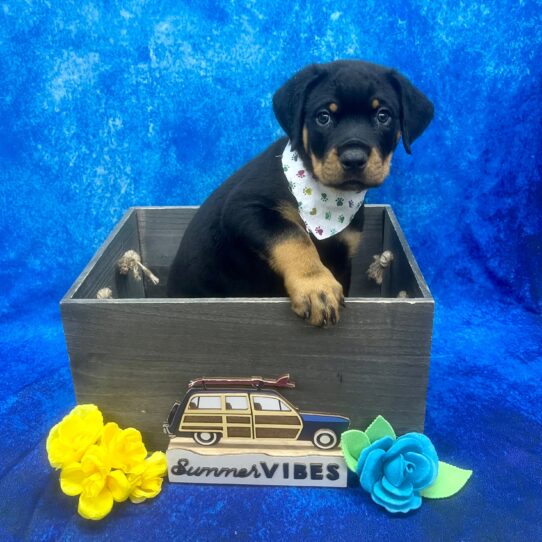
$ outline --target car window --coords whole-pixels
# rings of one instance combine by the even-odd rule
[[[290,411],[291,409],[282,401],[276,398],[265,396],[253,396],[254,409],[257,411]]]
[[[226,396],[225,400],[226,410],[248,410],[248,403],[247,396]]]
[[[196,396],[190,401],[189,408],[190,410],[209,409],[214,409],[221,410],[221,405],[220,396]]]
[[[281,411],[291,411],[290,407],[288,407],[284,401],[280,400],[279,401],[281,407]]]

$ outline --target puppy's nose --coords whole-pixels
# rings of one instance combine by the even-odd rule
[[[368,158],[367,154],[362,148],[358,147],[351,147],[346,149],[340,154],[339,159],[344,170],[364,169],[366,165]]]

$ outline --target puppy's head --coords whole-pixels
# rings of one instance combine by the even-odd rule
[[[273,99],[274,112],[279,122],[291,140],[293,148],[297,150],[316,178],[325,185],[346,189],[360,190],[381,185],[389,172],[393,152],[401,138],[406,152],[411,153],[410,145],[427,127],[433,116],[433,104],[401,74],[387,68],[359,61],[337,61],[328,64],[312,65],[299,72],[276,92]]]

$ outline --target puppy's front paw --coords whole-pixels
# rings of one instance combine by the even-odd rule
[[[330,271],[325,268],[315,273],[298,278],[289,285],[288,290],[291,299],[293,312],[315,326],[326,326],[328,323],[334,325],[339,321],[339,309],[340,305],[344,306],[344,302],[343,289],[341,285],[334,277]]]

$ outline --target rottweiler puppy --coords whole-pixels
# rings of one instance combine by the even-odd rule
[[[214,191],[198,210],[187,229],[170,270],[167,295],[174,297],[262,297],[289,296],[294,313],[316,326],[336,324],[350,286],[350,261],[358,246],[363,228],[363,197],[367,189],[382,185],[389,172],[393,153],[401,139],[407,153],[411,154],[411,143],[425,131],[433,116],[433,104],[407,78],[392,69],[360,61],[347,60],[308,66],[285,83],[273,97],[274,113],[288,137],[279,140],[233,175]]]

